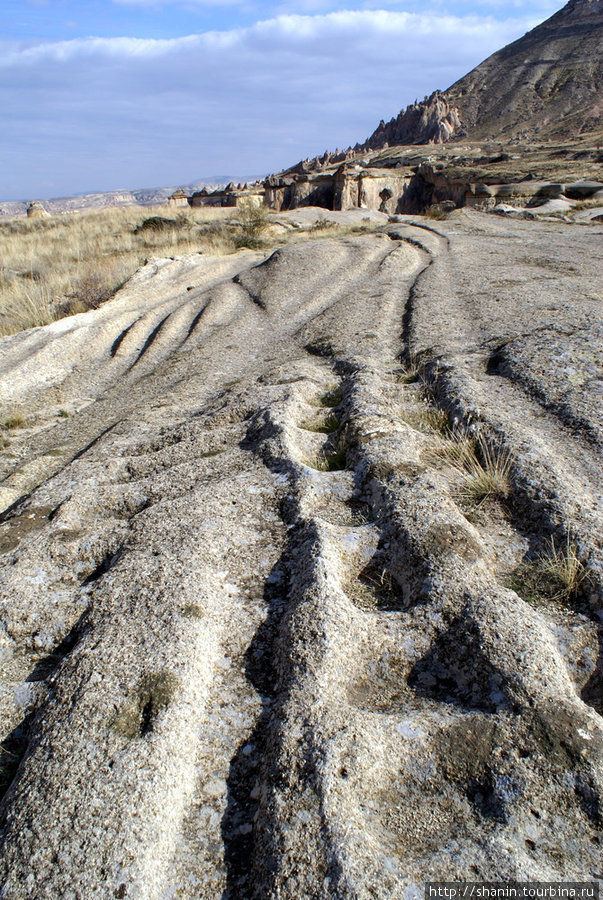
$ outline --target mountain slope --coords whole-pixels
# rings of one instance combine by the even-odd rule
[[[603,81],[603,8],[600,0],[571,0],[564,8],[521,38],[492,55],[443,93],[437,91],[419,103],[412,104],[387,123],[382,121],[365,143],[357,148],[363,151],[398,145],[443,143],[456,136],[508,138],[538,134],[542,137],[567,137],[600,127],[603,107],[601,92]]]
[[[518,40],[494,54],[444,92],[450,106],[459,108],[462,123],[472,137],[510,137],[519,132],[538,133],[549,136],[564,136],[594,129],[600,124],[603,107],[601,93],[603,82],[603,6],[600,0],[571,0],[562,10]]]

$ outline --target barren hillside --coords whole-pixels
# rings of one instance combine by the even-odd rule
[[[109,304],[0,341],[2,421],[11,422],[10,443],[1,453],[3,514],[0,526],[3,789],[0,867],[3,900],[139,898],[193,900],[363,900],[422,896],[425,880],[601,880],[601,807],[603,798],[600,321],[601,226],[507,219],[461,210],[442,223],[407,216],[360,234],[330,238],[323,219],[306,238],[273,252],[151,260]],[[367,213],[303,209],[285,215],[305,228],[319,216],[359,224]]]
[[[459,109],[462,123],[472,136],[478,138],[489,136],[504,138],[519,134],[559,139],[577,135],[600,127],[603,115],[603,6],[600,0],[571,0],[559,12],[518,40],[494,54],[444,92],[448,102]]]

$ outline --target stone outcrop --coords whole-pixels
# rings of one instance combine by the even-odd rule
[[[327,173],[343,163],[348,167],[364,163],[374,153],[398,147],[416,145],[444,145],[464,138],[497,138],[512,142],[531,141],[536,137],[562,139],[601,128],[603,109],[603,0],[571,0],[562,10],[517,41],[494,54],[444,92],[436,91],[419,102],[415,101],[386,124],[383,120],[365,142],[343,151],[327,152],[313,159],[305,159],[281,174],[286,177],[307,176],[317,173]],[[299,193],[292,182],[291,202],[296,203],[294,195]]]
[[[264,191],[261,185],[256,184],[249,186],[241,184],[236,185],[232,182],[226,186],[212,191],[205,187],[198,191],[193,193],[188,202],[192,208],[203,207],[229,207],[236,208],[244,201],[250,201],[259,205],[264,204]]]
[[[455,207],[491,208],[501,202],[521,207],[527,205],[536,208],[551,200],[571,200],[570,205],[596,199],[603,186],[601,181],[578,181],[572,176],[556,181],[522,178],[522,166],[509,167],[507,174],[502,174],[497,163],[508,158],[506,154],[478,159],[455,157],[453,162],[443,157],[421,156],[400,161],[396,166],[385,168],[375,165],[344,164],[326,171],[272,175],[262,185],[245,188],[235,186],[211,193],[203,191],[193,197],[192,204],[236,207],[246,197],[276,211],[296,209],[311,206],[337,211],[355,208],[371,209],[390,214],[423,212],[432,205],[451,202]]]
[[[461,131],[461,123],[458,109],[450,104],[441,92],[437,91],[422,101],[410,105],[395,118],[386,123],[382,120],[378,127],[362,146],[360,151],[381,149],[387,146],[438,143],[445,143]]]
[[[189,206],[188,196],[183,188],[178,188],[168,199],[168,206],[173,207],[181,208]]]
[[[317,206],[336,211],[354,208],[365,208],[390,213],[410,210],[408,198],[412,195],[413,172],[409,169],[395,170],[342,165],[334,171],[324,173],[318,172],[298,175],[272,176],[264,182],[264,204],[277,211],[298,208],[304,206]]]
[[[50,213],[46,209],[43,204],[39,201],[34,201],[27,207],[27,217],[33,219],[37,219],[49,217]]]

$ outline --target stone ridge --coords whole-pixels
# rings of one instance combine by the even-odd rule
[[[379,149],[392,145],[443,143],[447,141],[462,128],[458,109],[454,106],[450,106],[446,99],[438,90],[420,102],[415,101],[386,124],[383,120],[362,147],[362,151]]]

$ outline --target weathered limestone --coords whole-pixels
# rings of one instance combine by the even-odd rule
[[[231,183],[225,187],[211,192],[206,188],[192,194],[189,203],[193,208],[209,206],[218,207],[238,207],[242,201],[251,202],[261,206],[264,202],[264,193],[261,187],[255,185],[249,186]]]

